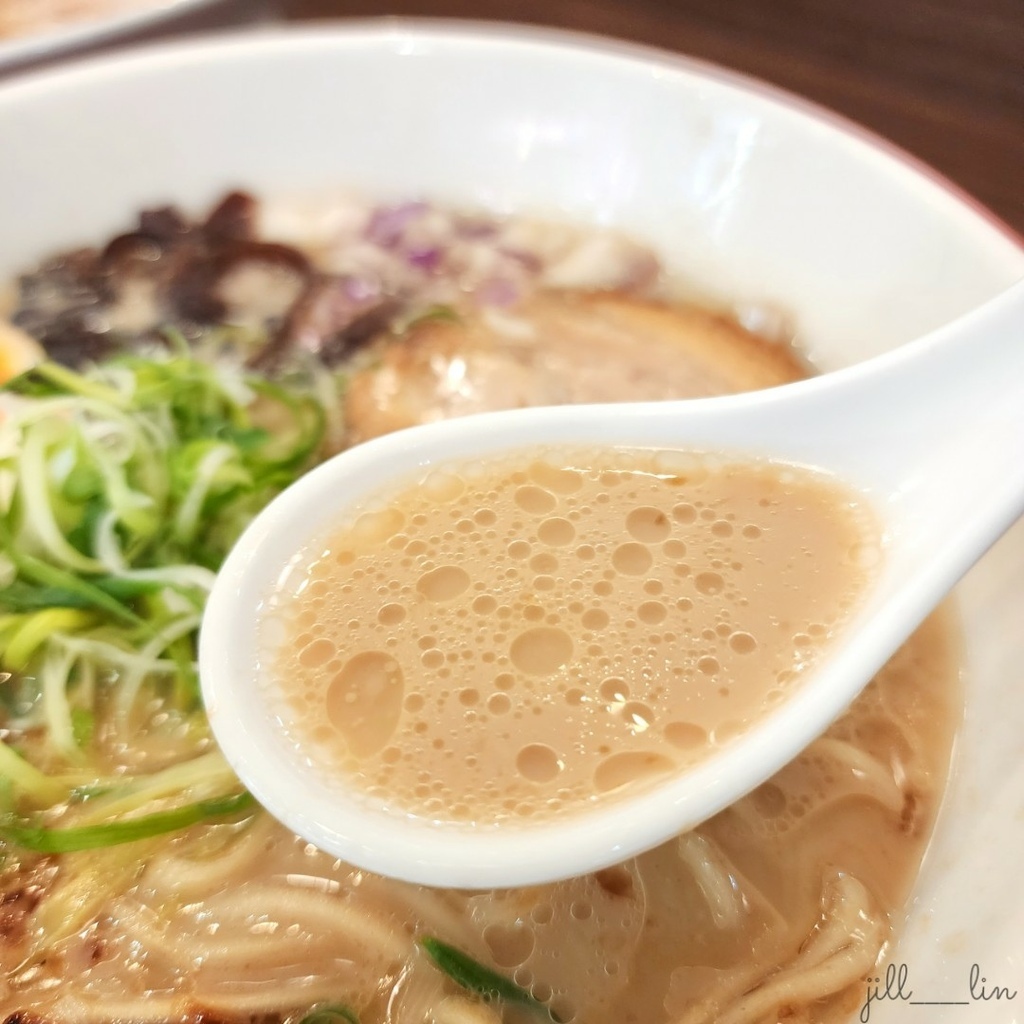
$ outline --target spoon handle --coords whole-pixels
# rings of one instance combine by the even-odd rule
[[[1024,280],[994,300],[925,337],[874,360],[822,379],[814,410],[792,408],[792,415],[813,414],[818,427],[841,431],[845,442],[828,468],[868,482],[869,490],[891,506],[902,506],[904,517],[914,519],[914,531],[947,549],[956,536],[971,548],[959,560],[963,572],[1024,510]]]
[[[800,383],[737,398],[737,403],[722,407],[706,440],[756,440],[754,451],[818,467],[862,488],[878,507],[900,572],[921,573],[911,588],[923,598],[928,586],[938,599],[1024,511],[1024,280],[992,301],[924,337],[864,363]],[[692,415],[680,404],[683,421]]]

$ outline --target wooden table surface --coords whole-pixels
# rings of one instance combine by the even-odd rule
[[[495,19],[573,28],[660,46],[754,75],[821,103],[883,135],[950,177],[1024,235],[1024,0],[278,0],[284,16],[291,20],[392,15]]]

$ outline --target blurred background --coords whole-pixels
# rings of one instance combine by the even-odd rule
[[[280,11],[290,20],[397,15],[510,20],[601,33],[674,50],[751,74],[824,104],[884,136],[944,173],[1024,235],[1024,0],[652,0],[279,0]]]

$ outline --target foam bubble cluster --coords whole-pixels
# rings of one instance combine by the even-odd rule
[[[844,491],[817,475],[771,464],[739,464],[673,453],[573,450],[522,455],[433,474],[337,530],[312,552],[275,605],[272,687],[284,698],[293,741],[367,794],[407,812],[448,821],[524,819],[571,810],[667,776],[732,741],[785,695],[842,624],[865,586],[878,545],[872,520]]]

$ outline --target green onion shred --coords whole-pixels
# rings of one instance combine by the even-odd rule
[[[137,841],[251,811],[254,805],[222,760],[211,762],[209,728],[201,704],[195,660],[199,621],[214,575],[239,535],[263,506],[318,460],[337,387],[319,376],[277,383],[228,365],[202,362],[170,337],[168,351],[146,358],[128,354],[79,371],[45,362],[0,388],[0,723],[0,852],[20,849],[45,854],[74,853]],[[173,769],[126,774],[110,764],[109,744],[132,745],[140,729],[159,729]],[[92,794],[127,793],[100,819]],[[153,707],[161,711],[156,725],[149,724]]]
[[[526,1007],[558,1023],[559,1019],[546,1005],[535,998],[531,993],[503,975],[483,965],[462,951],[432,936],[422,936],[418,942],[436,966],[445,974],[460,986],[488,1001],[498,1000]]]

